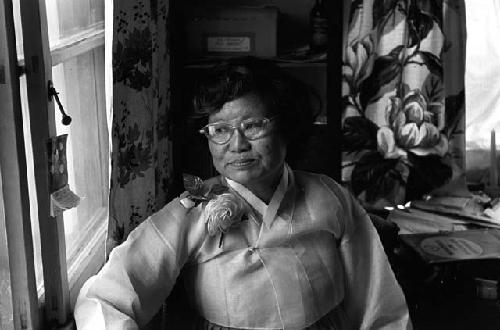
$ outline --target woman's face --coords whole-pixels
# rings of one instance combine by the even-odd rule
[[[276,128],[273,128],[270,133],[263,137],[252,141],[247,139],[240,130],[235,130],[229,141],[221,145],[209,141],[209,147],[216,170],[222,175],[242,184],[262,198],[259,193],[265,191],[273,190],[281,175],[286,153],[286,144]],[[263,101],[256,94],[249,94],[224,104],[221,110],[209,116],[209,123],[222,122],[229,123],[237,127],[241,121],[250,118],[258,118],[270,116]]]

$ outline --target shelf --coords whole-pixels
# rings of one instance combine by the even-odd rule
[[[279,67],[290,68],[326,68],[327,64],[326,60],[318,61],[309,61],[311,62],[305,61],[304,62],[298,61],[288,61],[280,59],[272,59]],[[225,58],[208,58],[206,59],[202,59],[196,63],[192,62],[185,62],[183,66],[187,69],[203,69],[212,67],[216,63]]]
[[[286,62],[276,61],[277,65],[281,67],[295,67],[300,68],[315,67],[322,67],[326,68],[327,67],[327,63],[325,62],[305,62],[301,63],[297,62]]]

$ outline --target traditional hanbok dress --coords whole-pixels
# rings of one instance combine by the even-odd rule
[[[405,299],[392,271],[377,234],[367,214],[347,191],[327,176],[292,170],[285,164],[281,180],[269,204],[265,203],[242,185],[221,176],[213,181],[228,187],[230,192],[243,199],[248,207],[242,220],[225,232],[208,236],[204,203],[189,207],[176,198],[133,230],[125,242],[113,250],[108,261],[99,273],[88,280],[80,292],[75,309],[75,318],[79,329],[136,329],[148,322],[158,310],[169,294],[182,268],[187,295],[201,318],[192,326],[197,329],[411,329],[411,324]]]

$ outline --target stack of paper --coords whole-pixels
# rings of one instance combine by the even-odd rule
[[[456,218],[466,219],[475,224],[487,227],[496,227],[500,228],[500,218],[493,213],[489,214],[485,213],[484,207],[481,204],[485,201],[481,200],[481,196],[474,196],[472,197],[431,197],[429,200],[413,201],[411,205],[416,208],[444,215],[452,216]]]
[[[413,208],[402,210],[394,209],[389,215],[387,219],[397,224],[400,229],[399,234],[432,233],[447,231],[465,230],[467,227],[468,221],[463,219],[459,219],[456,217],[451,217]]]

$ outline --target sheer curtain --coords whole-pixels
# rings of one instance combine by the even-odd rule
[[[488,175],[490,144],[490,132],[495,129],[497,137],[500,133],[500,45],[498,38],[500,31],[500,0],[484,0],[480,1],[466,0],[467,36],[467,48],[465,78],[466,92],[466,113],[467,167],[470,180],[489,183]]]
[[[345,0],[347,10],[343,73],[343,114],[342,118],[343,140],[342,146],[343,156],[342,180],[366,206],[375,208],[404,203],[459,178],[464,164],[464,106],[465,10],[463,0],[443,1],[408,0],[380,1],[374,0]]]
[[[126,239],[128,233],[144,220],[149,215],[163,206],[167,201],[172,185],[173,168],[171,132],[170,83],[170,65],[168,24],[169,0],[122,0],[113,2],[113,109],[112,128],[111,183],[109,201],[109,224],[106,253]]]

